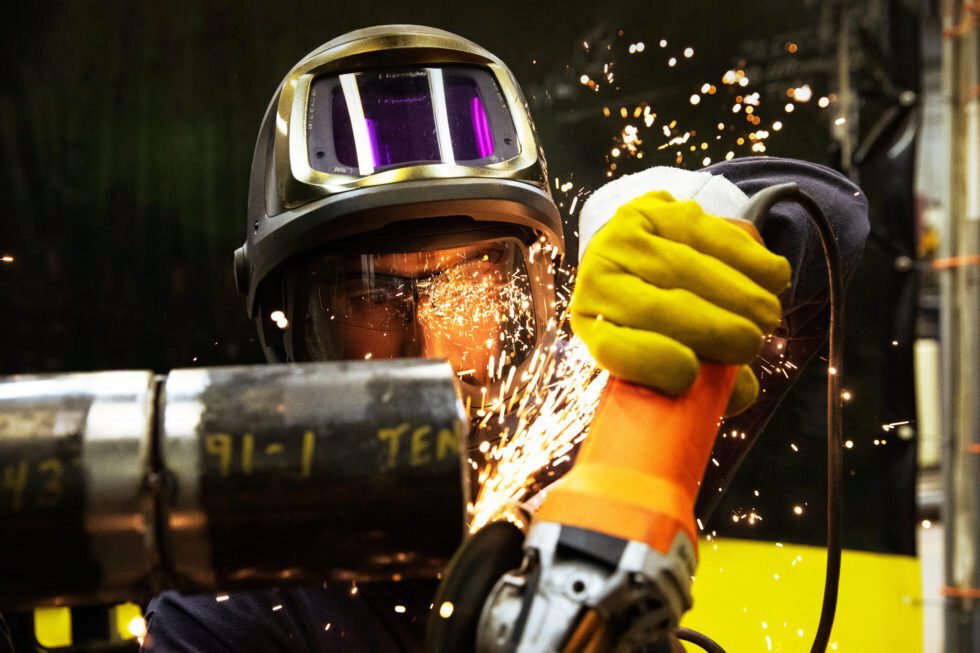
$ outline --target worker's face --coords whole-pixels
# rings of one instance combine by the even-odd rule
[[[480,383],[497,376],[529,351],[534,341],[534,310],[519,248],[512,242],[481,244],[427,252],[334,256],[318,267],[310,300],[310,311],[316,337],[324,358],[392,358],[418,356],[447,359],[460,376]]]

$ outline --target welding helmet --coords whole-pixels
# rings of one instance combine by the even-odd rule
[[[561,219],[549,192],[545,162],[524,98],[511,72],[497,57],[472,42],[445,31],[420,26],[394,25],[357,30],[332,40],[304,57],[283,80],[266,111],[254,152],[250,180],[246,243],[235,252],[235,278],[269,361],[331,360],[424,356],[450,359],[470,397],[517,388],[532,357],[553,341],[555,333],[554,267],[563,252]]]

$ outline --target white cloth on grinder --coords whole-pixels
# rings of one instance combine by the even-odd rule
[[[722,217],[737,217],[742,213],[749,200],[748,196],[733,183],[721,176],[702,171],[695,171],[663,166],[658,166],[636,173],[624,176],[606,184],[593,193],[583,206],[579,220],[579,261],[589,241],[615,214],[619,207],[638,197],[654,191],[668,191],[676,200],[695,200],[705,212]]]

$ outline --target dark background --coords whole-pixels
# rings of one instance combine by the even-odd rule
[[[724,3],[712,0],[682,2],[426,3],[255,2],[246,1],[141,3],[91,0],[6,6],[0,34],[0,255],[14,258],[0,265],[0,374],[149,367],[161,372],[178,367],[260,362],[261,354],[232,280],[231,253],[243,241],[248,170],[260,119],[279,81],[302,55],[344,31],[380,23],[413,22],[452,30],[490,49],[508,63],[525,89],[548,156],[551,179],[572,185],[554,193],[566,214],[571,262],[577,248],[572,204],[602,183],[612,162],[618,175],[652,165],[679,165],[699,169],[704,157],[751,156],[751,142],[738,146],[735,140],[761,128],[769,131],[766,154],[801,158],[847,168],[832,134],[835,105],[820,110],[817,99],[838,89],[838,40],[846,33],[853,88],[861,98],[855,145],[866,143],[876,122],[895,106],[897,91],[918,88],[917,4],[904,1]],[[896,255],[914,255],[912,173],[880,147],[852,171],[872,203],[873,235],[849,293],[846,387],[855,394],[845,411],[847,484],[847,546],[910,553],[914,548],[914,439],[875,445],[885,423],[914,418],[911,361],[914,279],[894,270]],[[818,543],[823,539],[823,376],[816,364],[797,385],[749,458],[713,521],[723,534]],[[609,156],[625,124],[638,126],[643,158]],[[760,92],[758,128],[731,111],[735,95]],[[652,126],[619,117],[620,106],[631,111],[645,101],[658,116]],[[814,98],[786,113],[787,89],[807,83]],[[674,134],[697,131],[683,147],[657,148],[668,140],[661,130],[675,120]],[[745,88],[721,84],[728,69],[743,69],[752,82]],[[753,527],[729,518],[750,509],[763,516]],[[582,74],[600,82],[598,92],[579,82]],[[699,94],[703,83],[716,85],[716,95]],[[804,516],[792,515],[791,506],[806,502]],[[629,54],[629,45],[643,41],[643,52]]]

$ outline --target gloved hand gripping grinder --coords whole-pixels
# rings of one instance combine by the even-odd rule
[[[616,379],[609,380],[588,435],[572,469],[548,491],[525,537],[514,523],[502,520],[487,525],[468,540],[450,563],[430,617],[428,650],[526,653],[631,651],[650,643],[663,642],[692,604],[691,587],[697,559],[697,531],[694,518],[694,503],[737,372],[736,366],[702,362],[699,376],[688,392],[676,398]],[[778,186],[756,194],[742,214],[744,227],[761,242],[754,225],[788,189]]]

